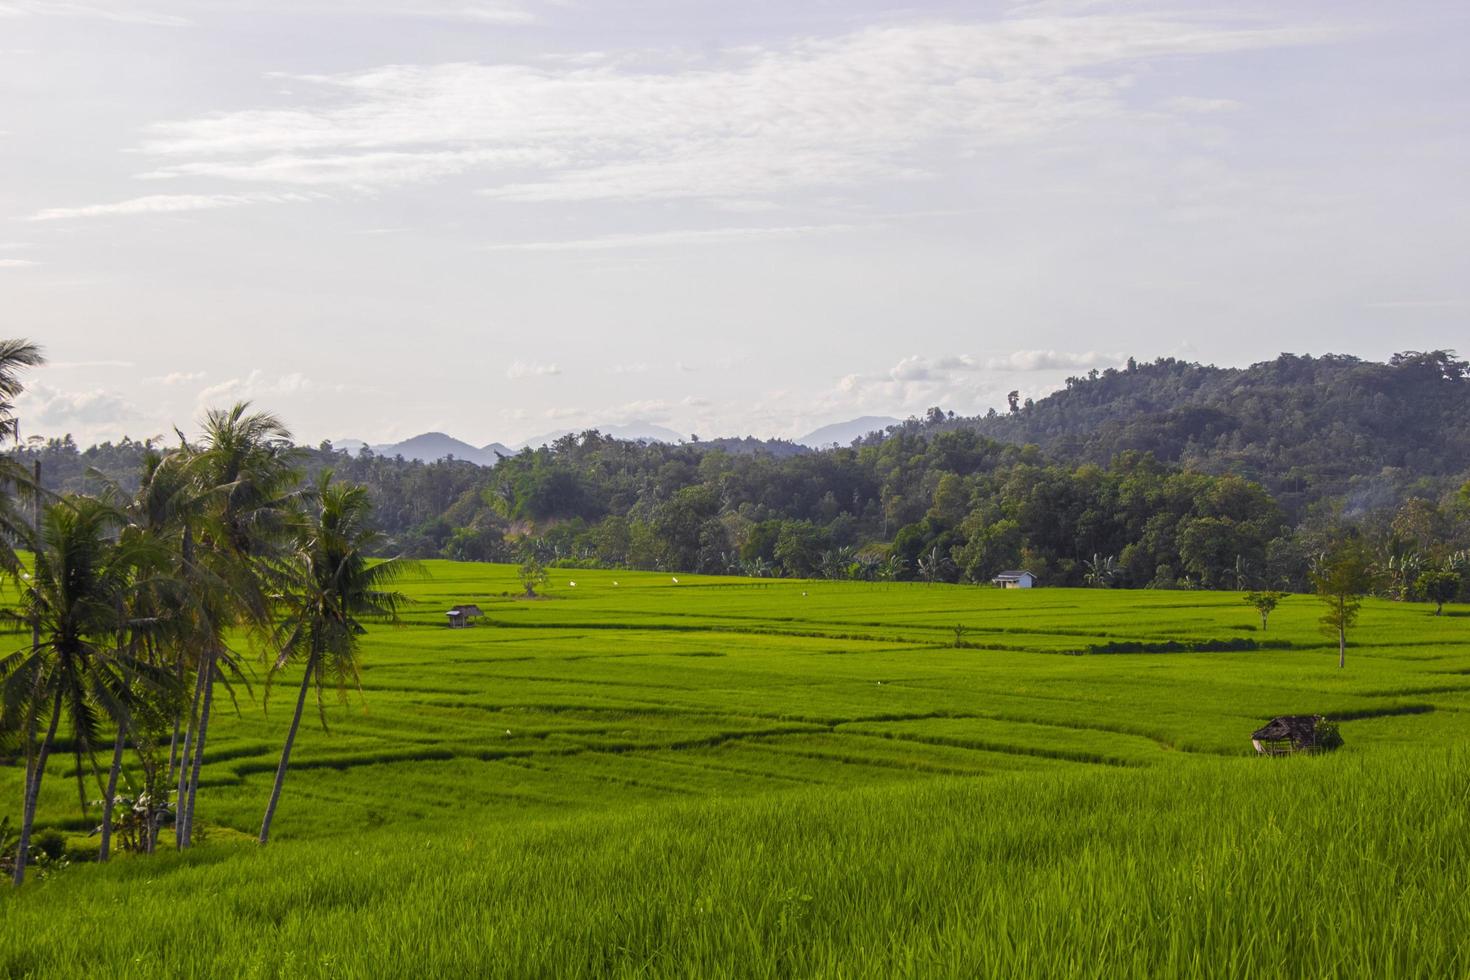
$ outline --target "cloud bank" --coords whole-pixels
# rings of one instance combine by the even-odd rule
[[[841,36],[742,48],[694,59],[669,52],[636,65],[627,58],[597,55],[532,65],[459,63],[386,66],[366,71],[288,77],[304,94],[281,106],[214,113],[155,124],[138,149],[158,162],[145,176],[365,191],[475,173],[484,198],[508,202],[680,199],[752,203],[794,191],[926,178],[937,157],[954,161],[990,148],[1059,138],[1074,126],[1131,113],[1126,94],[1136,65],[1153,59],[1214,54],[1323,40],[1321,29],[1208,24],[1199,19],[1115,13],[1079,17],[1050,15],[982,23],[928,23],[861,30]],[[51,218],[170,209],[169,198],[145,198],[130,202],[41,212]],[[178,208],[226,207],[253,202],[242,196],[213,194],[176,197]],[[1183,100],[1164,110],[1193,114],[1228,109],[1222,100]],[[514,20],[521,9],[471,5],[464,10]]]

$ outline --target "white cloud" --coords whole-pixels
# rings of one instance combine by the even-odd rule
[[[31,221],[45,221],[141,214],[161,214],[237,207],[262,203],[293,203],[311,200],[307,195],[292,193],[247,193],[243,194],[199,194],[153,195],[104,204],[43,209],[30,216]]]
[[[889,377],[895,381],[915,381],[928,380],[933,377],[933,369],[927,359],[914,355],[902,359],[890,370]]]
[[[380,3],[355,0],[314,0],[310,2],[279,5],[293,12],[311,12],[341,8],[339,12],[362,16],[392,16],[463,21],[487,25],[514,26],[533,24],[538,19],[533,11],[518,3],[483,0],[416,0],[412,2]],[[44,16],[102,20],[122,23],[177,27],[191,25],[192,21],[179,15],[142,9],[128,0],[99,0],[95,2],[77,2],[73,0],[0,0],[0,18]],[[260,3],[214,1],[210,7],[226,10],[232,8],[258,15],[262,12]],[[202,13],[197,5],[190,10]],[[178,6],[161,3],[157,6]]]
[[[854,225],[819,225],[786,227],[739,227],[609,235],[571,240],[492,244],[484,247],[493,251],[561,251],[659,247],[751,242],[788,239],[853,230]]]
[[[0,18],[17,18],[31,16],[48,16],[81,19],[93,19],[124,23],[174,27],[187,25],[189,21],[182,17],[139,9],[131,2],[99,3],[68,2],[64,0],[0,0]]]
[[[1365,304],[1369,309],[1400,310],[1425,310],[1452,309],[1465,304],[1454,300],[1446,299],[1403,299],[1399,300],[1376,301]]]
[[[101,388],[78,391],[66,391],[41,382],[32,382],[16,400],[17,415],[21,419],[25,435],[37,434],[62,435],[69,432],[86,439],[96,430],[114,428],[118,423],[139,418],[138,410],[119,393]]]
[[[532,377],[538,377],[559,375],[562,370],[555,364],[546,364],[524,361],[517,359],[506,368],[506,378],[516,380]]]
[[[473,170],[487,177],[481,193],[494,199],[520,202],[676,198],[765,201],[786,191],[927,177],[942,146],[953,160],[987,148],[1055,139],[1077,124],[1130,114],[1126,93],[1136,64],[1163,57],[1192,56],[1324,40],[1322,30],[1246,26],[1132,13],[1103,13],[1088,17],[1050,15],[981,23],[934,23],[863,30],[838,37],[743,48],[702,59],[672,57],[636,68],[627,57],[593,56],[562,63],[394,65],[361,72],[293,77],[291,83],[312,90],[286,107],[224,112],[157,124],[149,129],[140,149],[160,161],[151,176],[211,177],[224,180],[362,189],[436,179]],[[496,18],[502,8],[471,4],[461,9]]]
[[[229,379],[201,389],[196,400],[201,407],[213,407],[227,402],[252,401],[264,397],[298,394],[314,390],[314,386],[310,379],[298,372],[275,376],[269,375],[258,369],[254,369],[248,375]],[[184,376],[180,376],[180,383],[188,379]]]
[[[172,372],[165,375],[146,378],[143,383],[169,386],[196,383],[205,379],[207,375],[203,370],[194,372]]]
[[[33,267],[41,264],[35,260],[12,258],[0,258],[0,268],[24,268]]]
[[[1020,350],[1007,356],[991,358],[985,363],[988,369],[996,371],[1040,371],[1117,366],[1125,360],[1122,355],[1092,351],[1077,353],[1050,350]]]
[[[118,368],[131,368],[135,366],[135,362],[127,360],[110,359],[102,360],[56,361],[49,361],[44,365],[48,368],[59,369]]]
[[[1164,104],[1166,108],[1179,112],[1204,114],[1233,111],[1243,107],[1239,101],[1226,98],[1208,98],[1188,96],[1179,96],[1168,99]]]
[[[536,15],[524,7],[516,4],[504,3],[464,2],[460,3],[423,3],[413,6],[393,8],[393,12],[416,17],[461,20],[485,24],[510,26],[531,24],[537,21]]]
[[[358,191],[418,183],[459,174],[478,167],[491,166],[510,167],[540,163],[543,158],[529,150],[501,150],[388,151],[310,156],[295,154],[278,154],[247,161],[198,161],[167,166],[139,175],[148,180],[165,180],[183,177],[200,177],[301,186],[335,186]]]
[[[944,379],[950,372],[967,372],[981,370],[983,365],[969,354],[955,354],[931,358],[918,355],[911,355],[903,358],[887,372],[886,378],[895,381],[919,381]],[[852,379],[861,379],[860,375],[851,375]]]
[[[854,373],[841,377],[830,391],[812,396],[808,393],[782,393],[769,399],[777,406],[764,416],[792,434],[837,419],[868,414],[908,415],[921,413],[934,405],[966,415],[983,414],[987,409],[1005,405],[1005,392],[1017,385],[1006,376],[1014,373],[1070,370],[1120,365],[1125,359],[1120,355],[1091,351],[1078,353],[1049,350],[1027,350],[983,360],[967,353],[928,357],[914,354],[900,359],[893,367],[882,373]],[[1038,399],[1061,386],[1032,386],[1025,394]],[[799,424],[792,428],[778,417],[778,411],[791,412],[794,404]]]

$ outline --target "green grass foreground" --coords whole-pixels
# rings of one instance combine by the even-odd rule
[[[1038,590],[1026,593],[943,586],[768,582],[605,572],[557,572],[548,599],[516,600],[511,568],[433,563],[405,627],[375,629],[366,641],[365,705],[329,706],[330,733],[304,726],[269,849],[242,842],[258,827],[288,711],[280,692],[219,716],[198,805],[208,840],[194,852],[73,867],[0,898],[0,976],[718,976],[1465,976],[1470,970],[1462,940],[1470,926],[1470,774],[1462,745],[1470,731],[1470,618],[1399,603],[1368,602],[1343,672],[1315,626],[1316,602],[1293,596],[1273,615],[1268,633],[1237,594]],[[1346,748],[1317,758],[1256,759],[1248,734],[1274,713],[1319,712],[1341,719]],[[65,759],[47,779],[41,820],[87,845]],[[443,628],[443,608],[478,601],[491,622],[463,632]],[[1231,652],[1086,653],[1185,644],[1202,651],[1245,639],[1259,649]],[[20,772],[0,769],[4,811],[18,810]]]
[[[969,781],[951,779],[835,794],[805,791],[768,799],[706,802],[509,828],[478,822],[234,852],[214,847],[187,860],[128,861],[51,880],[6,905],[0,967],[8,976],[152,975],[293,977],[506,976],[993,976],[998,977],[1227,976],[1464,976],[1468,968],[1465,757],[1436,750],[1404,764],[1316,759],[1246,767],[1211,762],[1164,780],[1140,773],[1093,773]]]

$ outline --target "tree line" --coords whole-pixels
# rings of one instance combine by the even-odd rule
[[[961,419],[937,409],[851,447],[799,454],[695,442],[676,445],[619,441],[590,430],[504,459],[493,470],[455,459],[428,463],[337,451],[328,444],[297,450],[307,476],[327,470],[370,488],[382,553],[455,559],[654,569],[712,573],[984,583],[1001,570],[1025,567],[1051,586],[1310,590],[1313,564],[1346,528],[1364,536],[1384,571],[1377,590],[1393,598],[1438,601],[1464,596],[1465,557],[1470,548],[1470,486],[1463,456],[1424,450],[1436,438],[1459,444],[1458,418],[1470,416],[1470,384],[1463,361],[1440,351],[1400,354],[1389,364],[1289,355],[1240,371],[1162,361],[1072,380],[1065,390],[996,421]],[[76,488],[106,470],[125,483],[152,444],[128,443],[87,449],[53,440],[22,452]],[[1195,419],[1224,405],[1246,420],[1231,430],[1247,442],[1210,441],[1202,429],[1170,427],[1183,443],[1157,438],[1161,416]],[[1094,439],[1076,420],[1095,408]],[[1035,431],[1050,448],[1011,440]],[[1316,425],[1331,453],[1309,447]]]
[[[320,711],[329,688],[345,696],[358,682],[358,647],[365,620],[394,620],[404,600],[391,583],[411,567],[400,560],[372,560],[382,545],[367,490],[322,471],[307,479],[287,428],[272,415],[239,405],[206,413],[201,438],[169,448],[143,447],[138,471],[126,487],[98,472],[94,494],[48,493],[23,454],[0,455],[0,569],[14,590],[2,613],[22,645],[0,658],[0,757],[22,762],[25,769],[20,827],[0,849],[16,886],[25,880],[41,786],[54,753],[69,752],[83,814],[89,812],[87,781],[94,778],[102,789],[99,858],[107,861],[117,841],[131,850],[152,853],[165,824],[171,824],[177,849],[194,843],[202,764],[219,696],[234,698],[245,681],[241,643],[269,651],[267,687],[289,667],[302,670],[292,717],[258,839],[267,843],[304,709],[312,691]],[[0,440],[16,438],[15,399],[22,389],[21,372],[44,363],[40,349],[24,340],[0,341]]]
[[[1470,544],[1470,483],[1442,491],[1432,487],[1382,508],[1360,508],[1343,498],[1323,498],[1296,522],[1262,485],[1233,474],[1209,474],[1162,462],[1148,452],[1122,451],[1105,465],[1060,463],[1034,447],[1000,443],[963,428],[917,431],[900,429],[880,441],[787,459],[702,452],[697,447],[626,444],[589,432],[507,459],[487,475],[472,518],[456,532],[472,557],[509,561],[528,554],[545,564],[622,567],[770,576],[914,580],[984,584],[1002,570],[1026,568],[1047,585],[1106,587],[1312,591],[1314,570],[1335,543],[1349,536],[1363,541],[1381,572],[1374,590],[1391,598],[1441,602],[1462,596]]]

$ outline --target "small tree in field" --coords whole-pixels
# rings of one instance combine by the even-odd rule
[[[1436,605],[1435,615],[1441,615],[1444,604],[1454,599],[1459,592],[1461,585],[1461,578],[1459,573],[1449,570],[1434,570],[1420,573],[1413,585],[1413,592],[1425,600]]]
[[[534,556],[529,556],[521,565],[518,572],[520,582],[527,598],[535,598],[537,594],[536,589],[546,583],[548,579],[548,574],[542,562]]]
[[[1369,554],[1361,542],[1354,540],[1341,544],[1318,563],[1311,576],[1316,592],[1326,609],[1320,621],[1323,632],[1337,638],[1339,647],[1339,668],[1345,667],[1346,634],[1355,623],[1361,604],[1361,597],[1372,589],[1375,579],[1374,568]]]
[[[1254,591],[1249,593],[1244,597],[1244,601],[1255,608],[1260,615],[1263,632],[1267,630],[1268,616],[1287,595],[1287,593],[1278,591]]]

